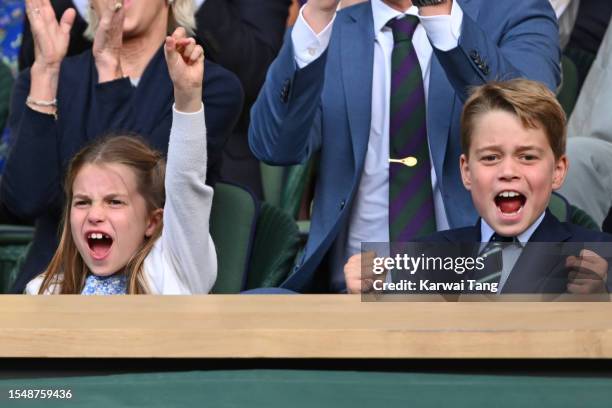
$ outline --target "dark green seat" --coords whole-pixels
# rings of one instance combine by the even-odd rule
[[[600,232],[600,228],[591,216],[581,209],[571,204],[561,195],[553,191],[548,207],[552,214],[560,221],[567,222]]]
[[[564,56],[567,56],[574,64],[577,70],[578,80],[578,87],[577,89],[579,94],[585,80],[596,57],[596,55],[592,53],[579,48],[567,47],[564,51]]]
[[[21,264],[24,259],[33,236],[33,227],[8,225],[0,225],[0,293],[7,293],[10,289],[18,273]]]
[[[287,167],[279,166],[272,166],[261,163],[262,182],[264,193],[264,200],[269,203],[278,207],[283,210],[294,218],[298,217],[303,195],[313,177],[314,166],[315,160],[311,160],[306,163]]]
[[[216,247],[218,263],[218,277],[212,291],[219,294],[228,293],[238,293],[244,288],[251,252],[251,245],[254,235],[259,210],[259,206],[253,195],[247,190],[239,186],[219,182],[215,186],[215,191],[211,213],[210,232]]]
[[[283,210],[270,204],[263,202],[258,220],[247,282],[247,289],[266,287],[277,287],[285,280],[291,269],[300,243],[299,230],[293,218]]]
[[[249,191],[240,186],[224,183],[216,183],[211,215],[211,235],[215,244],[218,261],[218,273],[217,280],[212,292],[218,294],[238,293],[246,289],[262,287],[274,287],[279,285],[289,273],[298,249],[299,235],[295,220],[284,211],[265,202],[260,205]]]
[[[562,106],[568,118],[571,114],[578,98],[579,81],[577,68],[571,59],[563,54],[561,62],[563,76],[561,88],[558,90],[557,97],[558,101]]]

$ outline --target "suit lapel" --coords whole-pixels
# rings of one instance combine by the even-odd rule
[[[454,105],[455,94],[451,85],[448,80],[444,71],[435,54],[432,57],[430,75],[428,97],[428,108],[427,119],[428,139],[434,167],[436,173],[440,179],[443,172],[444,159],[447,147],[449,130],[451,125],[453,105]]]
[[[353,146],[354,159],[357,166],[357,175],[361,176],[361,169],[363,165],[369,137],[371,122],[372,78],[372,71],[374,56],[374,44],[373,19],[371,6],[369,2],[349,10],[350,14],[341,20],[340,31],[341,73],[344,87],[349,125]]]

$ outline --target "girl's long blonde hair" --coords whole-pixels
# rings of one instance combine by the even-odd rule
[[[52,285],[59,285],[60,289],[57,293],[64,294],[80,294],[84,286],[86,277],[89,271],[75,244],[70,227],[70,214],[72,203],[73,183],[80,170],[87,164],[108,164],[113,163],[126,165],[133,170],[136,177],[138,191],[145,200],[148,213],[163,208],[165,200],[164,180],[165,170],[165,161],[162,154],[152,149],[139,137],[131,135],[111,135],[100,139],[82,149],[70,162],[64,185],[65,197],[61,235],[59,246],[45,272],[39,294],[46,293]],[[127,294],[143,294],[149,291],[143,272],[144,260],[161,234],[163,222],[160,222],[151,237],[145,238],[142,245],[126,265],[125,272],[128,279]]]

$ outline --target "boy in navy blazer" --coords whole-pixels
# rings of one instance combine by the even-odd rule
[[[421,240],[452,244],[470,242],[513,241],[519,249],[519,256],[513,260],[513,267],[496,277],[501,293],[553,293],[567,292],[580,294],[609,292],[608,263],[604,257],[610,253],[611,245],[598,243],[612,242],[612,235],[590,230],[557,220],[547,209],[552,192],[562,186],[569,165],[565,155],[566,135],[566,117],[554,94],[540,83],[522,79],[491,83],[476,88],[465,104],[461,120],[461,146],[460,169],[463,184],[470,193],[475,207],[481,217],[475,226],[440,231]],[[344,270],[348,291],[354,293],[371,289],[374,276],[370,270],[376,255],[370,252],[353,256],[346,264]],[[527,242],[548,242],[563,243],[564,247],[573,247],[576,256],[548,259],[540,245],[526,246]]]

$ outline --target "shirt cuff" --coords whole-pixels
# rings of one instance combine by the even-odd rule
[[[335,15],[327,26],[317,35],[307,23],[303,16],[303,12],[304,6],[302,6],[295,24],[292,31],[291,37],[294,50],[294,56],[296,63],[301,70],[303,68],[318,58],[324,53],[328,46],[331,36]]]
[[[419,16],[420,21],[424,28],[430,41],[434,47],[442,51],[448,51],[457,47],[461,33],[463,18],[463,12],[457,1],[454,0],[452,6],[450,15]]]
[[[202,113],[204,108],[204,106],[202,102],[199,110],[195,112],[183,112],[178,110],[175,103],[173,103],[173,111],[178,114],[185,115],[197,115]]]

